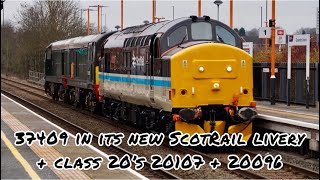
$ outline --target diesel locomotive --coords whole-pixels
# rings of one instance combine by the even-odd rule
[[[252,122],[257,113],[255,109],[256,104],[253,97],[252,57],[242,49],[242,41],[235,31],[226,25],[207,16],[201,17],[191,16],[187,18],[180,18],[174,20],[129,27],[121,31],[81,37],[55,42],[49,45],[46,50],[45,71],[46,76],[45,91],[56,100],[62,100],[68,103],[102,113],[104,115],[121,123],[126,122],[139,127],[143,127],[148,131],[169,133],[173,131],[179,131],[190,134],[216,131],[220,133],[242,133],[245,141],[249,139],[252,133]]]

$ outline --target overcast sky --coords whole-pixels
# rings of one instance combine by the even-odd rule
[[[316,14],[319,0],[276,0],[276,26],[282,26],[287,32],[287,34],[291,34],[301,27],[308,27],[312,28],[316,27]],[[247,30],[254,28],[259,28],[261,23],[261,6],[263,9],[263,23],[265,22],[266,16],[266,0],[234,0],[234,27],[243,27]],[[198,0],[157,0],[157,16],[163,17],[167,19],[172,19],[173,15],[173,10],[172,6],[174,6],[174,18],[184,17],[192,15],[197,15],[197,4]],[[152,0],[124,0],[124,26],[126,27],[141,24],[145,19],[151,22],[152,10]],[[104,8],[102,13],[108,15],[105,22],[105,15],[103,15],[102,24],[103,25],[107,24],[108,28],[114,29],[115,26],[120,24],[120,0],[114,0],[96,1],[92,0],[88,1],[82,0],[76,0],[79,4],[81,8],[86,8],[90,5],[96,5],[98,4],[110,7]],[[4,4],[5,11],[4,14],[5,20],[11,20],[16,21],[15,16],[19,8],[19,4],[27,1],[6,0]],[[215,0],[202,0],[202,15],[207,15],[214,19],[217,19],[217,6],[212,2]],[[220,20],[228,25],[229,25],[229,0],[223,0],[223,4],[220,7]],[[92,22],[97,22],[97,12],[92,12],[90,15]],[[271,0],[268,0],[268,19],[271,19]],[[83,17],[85,21],[87,18],[84,13]],[[28,4],[33,1],[27,0]]]

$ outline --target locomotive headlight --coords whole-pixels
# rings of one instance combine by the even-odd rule
[[[231,72],[232,71],[232,67],[230,66],[229,66],[226,68],[227,72]]]
[[[214,83],[213,85],[213,89],[216,90],[220,88],[220,84],[218,83]]]
[[[199,72],[204,72],[204,70],[205,70],[203,66],[200,66],[199,68]]]

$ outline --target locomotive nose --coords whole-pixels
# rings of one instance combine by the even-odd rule
[[[183,121],[175,123],[175,129],[191,134],[216,131],[220,134],[227,133],[243,133],[243,139],[247,141],[250,137],[252,133],[252,119],[257,115],[256,110],[250,107],[254,104],[253,98],[252,61],[252,57],[244,51],[236,47],[219,43],[202,43],[185,48],[180,51],[171,57],[170,63],[171,71],[171,101],[173,111],[178,112]],[[201,115],[194,123],[195,111],[198,107],[202,109]]]
[[[244,51],[238,48],[229,45],[218,43],[203,43],[186,48],[171,57],[171,75],[172,101],[173,107],[192,107],[192,108],[205,105],[229,105],[233,103],[232,97],[236,93],[240,94],[238,106],[250,106],[250,104],[253,100],[253,95],[252,91],[253,87],[252,74],[252,57]]]

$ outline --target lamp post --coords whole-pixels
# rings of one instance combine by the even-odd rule
[[[105,26],[102,25],[102,23],[101,23],[101,32],[106,32],[107,29],[107,26],[106,25],[107,23],[106,23],[106,20],[107,18],[106,17],[107,17],[107,13],[100,14],[102,15],[102,17],[104,16],[104,20],[105,22],[104,23],[105,23]],[[102,21],[102,18],[101,18],[101,21]],[[105,27],[105,28],[104,27]]]
[[[174,21],[174,12],[175,14],[174,10],[175,12],[174,7],[173,5],[172,7],[173,13],[172,11],[173,15],[172,13],[172,18]]]
[[[201,0],[198,0],[198,17],[201,17]]]
[[[156,0],[152,0],[152,23],[155,23],[156,11]]]
[[[123,29],[123,0],[121,0],[120,4],[121,2],[120,6],[121,4],[121,25],[120,26],[122,31]],[[117,28],[117,30],[118,30],[118,29]]]
[[[90,35],[90,11],[96,11],[94,10],[89,8],[85,9],[87,10],[88,21],[87,22],[87,34]]]
[[[262,20],[263,22],[262,17],[262,10],[263,8],[262,5],[260,9],[261,13],[261,23],[260,27],[262,27]]]
[[[268,1],[266,0],[266,15],[265,24],[267,28],[268,26]],[[265,38],[265,49],[267,52],[268,48],[268,40],[269,39]]]
[[[276,80],[275,71],[275,25],[276,7],[275,0],[272,0],[272,9],[271,32],[271,44],[272,42],[271,49],[271,75],[270,79],[271,93],[271,105],[275,105],[275,84]]]
[[[101,10],[100,12],[101,14],[101,32],[102,30],[102,19],[103,15],[102,12],[103,8],[106,8],[110,6],[100,6]],[[106,25],[106,12],[105,14],[105,27]]]
[[[214,3],[215,4],[217,5],[218,9],[218,14],[217,12],[218,16],[217,15],[218,18],[217,18],[219,22],[219,6],[223,3],[221,0],[215,0]]]
[[[98,20],[98,33],[100,33],[102,28],[100,28],[100,15],[102,20],[102,8],[105,7],[109,7],[107,6],[95,5],[93,6],[88,6],[91,7],[97,7],[98,15],[97,14]],[[101,12],[100,10],[101,7]]]
[[[233,0],[230,0],[230,28],[234,29],[233,28]]]

